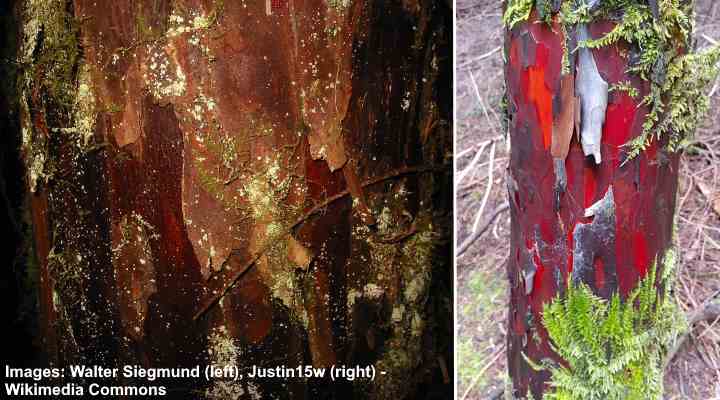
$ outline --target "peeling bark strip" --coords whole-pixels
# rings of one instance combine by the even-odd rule
[[[506,31],[506,78],[510,115],[511,156],[508,187],[512,218],[511,251],[508,272],[511,288],[511,299],[508,317],[508,360],[514,398],[542,398],[548,391],[549,371],[532,369],[525,358],[539,364],[545,360],[561,361],[551,347],[542,317],[543,307],[565,291],[567,282],[587,284],[596,295],[608,299],[616,292],[625,297],[635,288],[657,259],[661,259],[671,246],[678,174],[678,155],[666,150],[667,137],[651,141],[646,149],[628,163],[626,143],[643,134],[643,125],[650,109],[642,101],[650,92],[650,84],[630,71],[630,46],[623,40],[593,49],[567,47],[564,31],[573,36],[573,29],[561,28],[557,14],[550,15],[542,22],[536,8],[527,9],[529,17]],[[578,26],[577,41],[602,37],[613,29],[615,22],[600,19]],[[639,93],[636,97],[625,91],[615,91],[608,97],[608,87],[625,81]],[[523,12],[522,4],[547,4],[547,2],[510,1],[514,10],[507,19],[512,20]],[[587,2],[591,8],[602,7],[601,2]],[[553,131],[548,143],[548,130]],[[560,10],[556,3],[551,9]]]
[[[592,155],[597,165],[602,161],[600,146],[603,126],[605,119],[608,100],[608,84],[600,75],[595,59],[591,50],[586,48],[580,48],[579,55],[577,77],[577,94],[580,99],[582,122],[581,142],[584,154],[588,156]],[[581,23],[577,28],[578,42],[582,42],[590,39],[587,26]]]
[[[447,243],[452,208],[450,166],[445,157],[451,149],[450,11],[446,3],[433,1],[330,0],[204,1],[136,0],[121,6],[93,0],[25,0],[21,5],[23,27],[20,59],[27,68],[22,75],[23,151],[33,198],[34,241],[42,271],[41,298],[43,337],[52,363],[87,363],[106,366],[187,367],[208,362],[236,364],[240,367],[371,365],[388,373],[371,382],[312,379],[278,383],[267,379],[235,382],[163,381],[176,398],[416,398],[416,393],[451,392],[436,361],[450,347],[446,333],[452,320],[443,307],[449,300],[450,267]]]
[[[574,242],[571,280],[574,285],[585,284],[595,289],[600,296],[607,299],[617,291],[617,283],[615,259],[614,260],[616,242],[615,231],[616,227],[615,204],[612,187],[609,187],[603,198],[585,210],[584,217],[593,219],[590,223],[578,223],[572,233]]]

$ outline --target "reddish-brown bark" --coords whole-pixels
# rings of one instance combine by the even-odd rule
[[[641,134],[648,107],[639,103],[649,91],[649,83],[628,72],[630,49],[622,43],[593,50],[594,58],[602,78],[609,84],[628,81],[639,90],[639,97],[633,98],[625,91],[611,92],[601,140],[602,163],[596,164],[593,158],[584,155],[576,134],[574,134],[564,164],[567,175],[567,186],[556,207],[556,174],[550,149],[553,118],[562,119],[566,112],[561,106],[572,103],[561,100],[561,64],[563,55],[561,30],[538,22],[534,11],[529,20],[506,32],[506,76],[510,122],[511,156],[508,181],[512,223],[511,248],[508,269],[511,291],[508,338],[508,360],[515,396],[524,397],[531,391],[535,398],[542,398],[549,376],[547,371],[536,371],[529,366],[522,354],[536,361],[548,358],[560,361],[550,347],[547,333],[542,324],[542,307],[564,291],[568,280],[588,284],[600,297],[609,298],[614,292],[626,296],[646,274],[656,258],[662,256],[671,246],[678,174],[678,155],[665,150],[656,140],[639,156],[627,162],[624,144]],[[609,218],[586,217],[586,210],[605,198],[613,208]],[[589,25],[590,34],[597,39],[612,28],[612,23],[599,21]]]
[[[239,392],[286,398],[350,395],[375,398],[412,396],[422,382],[435,385],[440,374],[436,354],[447,351],[447,339],[437,332],[451,323],[449,315],[434,312],[444,293],[431,293],[431,287],[450,279],[447,244],[432,244],[430,251],[440,262],[423,261],[427,279],[411,302],[397,295],[412,284],[396,270],[407,267],[395,258],[376,259],[371,246],[380,234],[405,232],[412,221],[423,219],[422,234],[450,224],[451,195],[447,154],[450,150],[449,11],[444,3],[429,1],[246,1],[132,1],[124,3],[77,0],[66,5],[77,22],[83,61],[79,67],[95,100],[91,146],[79,147],[73,135],[46,129],[45,125],[68,128],[74,123],[45,110],[57,106],[52,99],[28,103],[34,133],[45,132],[54,175],[37,186],[33,206],[37,250],[45,280],[40,288],[45,340],[51,353],[59,345],[59,361],[104,365],[137,364],[147,367],[176,367],[217,362],[214,338],[221,337],[243,353],[234,360],[241,368],[303,365],[370,364],[410,350],[392,331],[394,308],[405,301],[409,314],[399,323],[422,328],[416,341],[429,344],[422,352],[371,385],[367,395],[360,384],[297,379],[288,385],[260,380],[236,386]],[[198,398],[193,390],[214,389],[201,381],[166,381],[179,396]],[[377,280],[384,295],[355,302],[348,298]],[[294,219],[326,199],[349,192],[296,224]],[[408,240],[386,246],[393,254],[411,250]],[[404,173],[371,186],[363,183],[396,170]],[[45,97],[42,71],[32,86]],[[409,174],[406,167],[429,166]],[[47,205],[41,201],[45,192],[52,195]],[[301,260],[311,253],[309,266]],[[60,272],[78,272],[72,278]],[[383,223],[374,220],[387,213]]]

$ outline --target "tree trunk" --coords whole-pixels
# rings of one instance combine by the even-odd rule
[[[248,398],[414,398],[416,391],[449,393],[441,378],[451,349],[450,252],[451,195],[450,160],[450,11],[443,1],[221,1],[141,1],[116,2],[54,0],[19,4],[22,71],[20,101],[24,156],[32,206],[33,243],[40,269],[41,336],[51,365],[139,365],[147,368],[236,364],[242,373],[251,373],[251,367],[305,366],[328,368],[325,378],[221,380],[161,379],[174,398],[229,398],[243,394]],[[376,379],[330,381],[330,366],[375,366]],[[105,383],[124,386],[143,381],[120,377]]]
[[[511,252],[508,264],[511,298],[508,319],[508,359],[513,395],[518,398],[563,393],[553,373],[564,368],[580,382],[576,385],[589,388],[584,399],[616,397],[593,397],[598,393],[611,396],[605,388],[577,378],[588,372],[562,357],[564,343],[546,330],[548,304],[556,300],[571,303],[566,292],[583,286],[600,299],[610,300],[616,295],[625,302],[647,275],[658,288],[660,301],[666,282],[660,278],[674,258],[673,235],[679,156],[673,149],[674,131],[661,133],[657,124],[651,128],[658,134],[647,140],[645,123],[655,115],[668,122],[671,112],[654,114],[655,90],[660,90],[667,109],[672,111],[678,102],[671,95],[687,96],[674,85],[672,72],[686,53],[689,40],[677,32],[662,44],[663,55],[653,58],[646,51],[649,46],[638,46],[634,36],[598,45],[595,49],[584,48],[583,40],[603,38],[636,10],[650,28],[654,22],[676,28],[667,19],[668,9],[656,10],[657,2],[630,1],[621,9],[611,9],[613,2],[591,1],[588,24],[568,19],[575,2],[518,0],[506,3],[506,77],[511,157],[508,175],[508,188],[511,207]],[[594,334],[602,344],[601,322],[608,315],[606,311],[586,316],[595,324]],[[608,364],[620,356],[605,342]],[[704,78],[697,74],[697,85],[702,86]],[[644,400],[656,389],[646,389]],[[676,9],[688,11],[684,4]],[[647,55],[651,61],[639,61]]]

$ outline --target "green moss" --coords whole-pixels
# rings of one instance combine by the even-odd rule
[[[652,92],[642,101],[650,106],[651,110],[643,126],[643,134],[632,141],[628,144],[630,158],[635,157],[650,144],[652,140],[667,137],[669,151],[675,151],[682,148],[694,132],[709,108],[709,99],[705,92],[708,85],[717,78],[720,58],[720,45],[711,49],[701,53],[684,55],[674,58],[668,66],[666,76],[662,84],[653,84]]]
[[[623,92],[627,93],[630,97],[635,98],[639,97],[638,89],[634,87],[630,81],[625,81],[623,82],[618,82],[611,85],[609,89],[610,92]]]
[[[350,1],[348,0],[328,0],[328,5],[332,8],[339,10],[346,10],[349,5]]]
[[[48,93],[51,98],[61,106],[69,108],[73,106],[76,87],[76,67],[80,61],[81,53],[78,40],[79,23],[67,11],[66,2],[59,0],[42,1],[38,0],[26,1],[24,28],[24,33],[23,59],[30,68],[26,72],[26,79],[42,86]]]
[[[684,318],[673,298],[660,295],[656,283],[656,269],[655,265],[625,301],[616,294],[608,301],[598,297],[584,284],[568,287],[565,297],[559,297],[545,306],[543,313],[543,323],[548,332],[553,350],[566,361],[567,365],[559,365],[550,360],[527,360],[534,368],[547,369],[551,372],[550,392],[545,394],[544,399],[572,400],[654,400],[662,398],[663,386],[663,362],[668,349],[686,326]],[[663,276],[672,276],[675,254],[673,250],[669,250],[664,257]],[[670,282],[661,279],[660,285],[668,286]]]
[[[48,121],[56,121],[70,127],[69,117],[75,102],[75,93],[77,88],[76,69],[80,59],[80,51],[77,38],[78,34],[78,24],[67,11],[67,3],[59,0],[44,1],[33,0],[25,2],[22,12],[22,37],[19,58],[20,64],[24,66],[18,82],[18,88],[21,93],[19,104],[21,109],[22,121],[23,150],[30,189],[33,193],[39,184],[47,181],[51,175],[50,169],[47,165],[48,155],[45,132],[35,132],[31,117],[35,113],[43,113]],[[40,98],[41,105],[36,104]],[[42,106],[41,110],[34,109]]]
[[[482,370],[487,356],[476,348],[473,337],[458,338],[457,352],[458,364],[458,375],[459,387],[464,390],[477,376],[478,371]],[[487,378],[486,376],[478,377],[477,387],[485,387]]]
[[[528,19],[532,10],[534,4],[534,0],[509,0],[507,6],[507,7],[503,16],[503,24],[511,30],[515,25]]]
[[[74,304],[85,300],[83,294],[82,287],[83,275],[87,270],[89,260],[80,252],[70,249],[65,249],[60,251],[53,247],[47,257],[48,269],[50,275],[55,283],[54,289],[58,291],[60,297],[66,305]]]
[[[458,338],[457,360],[458,380],[463,392],[476,376],[479,370],[481,370],[489,355],[481,344],[485,345],[485,342],[476,343],[475,338],[487,335],[490,330],[486,321],[492,321],[502,306],[497,300],[503,297],[507,289],[507,284],[504,276],[489,272],[493,270],[484,266],[492,264],[493,260],[489,259],[483,263],[476,265],[467,281],[467,288],[461,288],[457,290],[465,290],[469,295],[457,312],[470,324],[467,326],[477,326],[477,329],[463,330]],[[477,388],[485,387],[495,377],[485,376],[476,383]]]

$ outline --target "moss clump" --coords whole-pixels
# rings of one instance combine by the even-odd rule
[[[634,87],[630,81],[625,81],[623,82],[618,82],[610,86],[609,91],[612,92],[624,92],[628,94],[631,98],[635,98],[639,97],[638,89]]]
[[[344,10],[348,8],[350,1],[348,0],[328,0],[328,5],[332,8],[340,10]]]
[[[508,2],[507,7],[503,16],[503,24],[511,30],[515,25],[528,19],[532,10],[534,4],[534,0],[512,0]]]
[[[78,41],[78,24],[68,11],[66,2],[58,0],[45,1],[33,0],[24,3],[22,11],[22,39],[19,54],[19,64],[24,66],[17,86],[22,94],[19,99],[22,118],[23,151],[26,164],[30,190],[34,192],[38,184],[46,182],[51,175],[51,168],[47,166],[48,154],[46,140],[47,132],[36,132],[32,122],[32,114],[43,113],[48,122],[70,125],[69,118],[75,101],[77,66],[81,56]]]
[[[543,360],[538,363],[527,361],[536,368],[548,368],[552,375],[550,392],[544,395],[544,399],[571,400],[653,400],[662,398],[663,386],[663,363],[667,350],[687,325],[674,299],[659,294],[656,284],[656,266],[650,272],[624,301],[616,294],[608,301],[598,297],[584,284],[569,287],[565,297],[556,299],[544,308],[543,323],[548,332],[553,350],[567,362],[567,366],[560,366],[549,360]],[[672,276],[674,252],[668,251],[664,259],[663,276]],[[667,286],[671,282],[661,279],[660,285]]]
[[[69,108],[73,106],[76,87],[77,66],[81,57],[81,51],[78,40],[79,24],[68,11],[66,2],[59,0],[44,1],[38,0],[32,0],[25,3],[22,60],[28,67],[26,74],[26,79],[29,85],[37,84],[47,91],[50,98],[61,106]]]
[[[643,134],[630,142],[630,158],[635,157],[650,144],[652,140],[667,137],[669,150],[674,151],[681,149],[694,132],[709,108],[709,99],[705,92],[707,86],[717,78],[720,58],[720,47],[715,47],[705,52],[680,56],[673,60],[667,69],[667,75],[662,85],[653,85],[652,92],[643,101],[651,106],[651,110],[644,124]]]
[[[53,128],[53,132],[59,132],[69,134],[78,148],[84,151],[92,149],[93,143],[94,130],[97,114],[97,109],[95,96],[91,86],[91,78],[89,69],[87,65],[82,65],[80,69],[77,80],[77,86],[72,106],[73,114],[73,126],[66,128]]]

